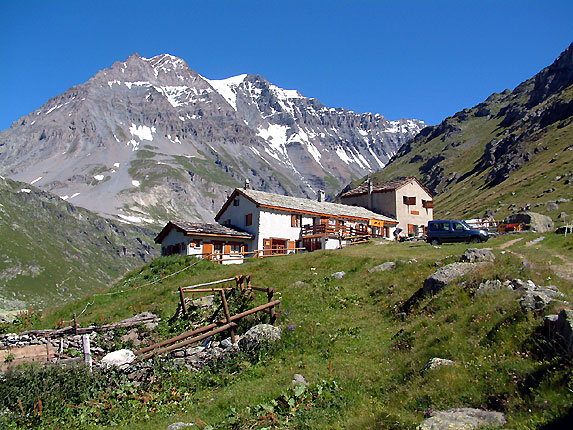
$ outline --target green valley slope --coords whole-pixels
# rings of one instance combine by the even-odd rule
[[[493,94],[483,102],[470,109],[465,109],[446,119],[439,125],[425,128],[411,141],[404,145],[386,168],[372,175],[372,179],[375,183],[401,176],[415,176],[436,193],[436,215],[468,218],[483,215],[486,210],[492,210],[497,220],[529,204],[533,211],[545,213],[555,219],[564,211],[573,216],[573,204],[568,201],[573,193],[573,44],[552,64],[511,91]]]
[[[125,272],[151,259],[157,252],[151,245],[151,232],[110,221],[84,209],[78,208],[49,193],[43,192],[29,185],[0,177],[0,311],[26,308],[30,306],[45,308],[73,298],[78,298],[107,286],[116,278]]]

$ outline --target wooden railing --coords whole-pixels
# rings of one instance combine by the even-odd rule
[[[245,258],[258,258],[287,255],[306,251],[306,248],[294,248],[274,247],[272,248],[243,252],[235,252],[227,253],[217,252],[197,254],[191,254],[191,256],[201,257],[202,258],[217,262],[241,260]]]
[[[363,235],[365,236],[369,234],[366,230],[362,230],[342,225],[337,226],[328,224],[319,224],[315,225],[304,225],[301,229],[301,237],[328,234],[334,235],[347,236],[354,236]]]
[[[185,299],[185,293],[201,293],[220,294],[222,307],[224,312],[224,319],[215,322],[141,349],[134,352],[139,361],[174,350],[183,348],[187,346],[201,341],[220,332],[229,331],[232,343],[237,343],[234,330],[237,325],[237,321],[249,315],[262,311],[269,313],[271,325],[275,323],[276,315],[275,306],[280,305],[280,300],[274,300],[274,289],[270,287],[259,287],[251,285],[251,275],[240,275],[235,277],[184,287],[179,287],[180,303],[184,317],[188,315],[187,305]],[[267,303],[235,315],[230,315],[227,300],[226,293],[236,288],[241,291],[260,292],[266,293]],[[235,288],[224,284],[235,281]]]

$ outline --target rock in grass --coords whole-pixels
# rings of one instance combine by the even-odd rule
[[[477,262],[491,262],[495,260],[495,257],[491,250],[486,248],[485,249],[469,248],[468,247],[460,259],[464,262],[468,262],[472,263]]]
[[[521,308],[525,311],[541,312],[545,310],[550,303],[559,299],[557,298],[565,296],[554,286],[537,286],[530,280],[524,282],[520,280],[515,280],[513,283],[516,290],[524,292],[520,300]]]
[[[101,363],[104,367],[110,367],[114,366],[122,369],[127,367],[136,359],[135,354],[131,350],[125,349],[114,351],[108,354],[102,358]]]
[[[167,430],[180,430],[186,427],[194,426],[196,424],[191,423],[177,422],[172,424],[167,427]]]
[[[333,277],[336,279],[340,279],[346,275],[347,274],[343,271],[339,271],[341,272],[336,272],[331,275]]]
[[[435,357],[430,360],[429,361],[419,373],[423,373],[428,370],[438,368],[438,367],[454,365],[454,361]]]
[[[241,350],[246,350],[248,351],[258,349],[262,344],[275,342],[281,339],[281,329],[277,327],[267,324],[259,324],[248,330],[241,338],[238,343]]]
[[[308,384],[306,380],[302,374],[294,374],[292,382],[292,386],[294,387],[298,385],[302,385],[307,386]]]
[[[438,269],[435,273],[429,276],[424,282],[423,289],[423,293],[426,294],[430,293],[435,294],[451,282],[456,279],[465,275],[473,270],[477,267],[477,263],[452,263]]]
[[[456,408],[445,411],[436,411],[434,415],[430,418],[425,420],[418,426],[418,430],[451,430],[455,429],[462,430],[476,429],[483,426],[496,427],[500,426],[506,423],[504,414],[499,412],[488,411],[472,408]]]
[[[390,271],[395,269],[396,267],[396,263],[391,261],[389,261],[376,266],[368,270],[369,273],[371,273],[379,271]]]
[[[291,287],[302,287],[306,286],[306,283],[302,281],[298,281],[294,282],[294,283],[289,286]]]

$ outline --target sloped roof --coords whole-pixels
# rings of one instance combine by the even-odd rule
[[[235,190],[217,215],[215,219],[219,219],[236,196],[240,194],[249,199],[259,206],[292,212],[319,215],[324,215],[336,217],[367,219],[374,219],[390,223],[397,223],[396,219],[376,213],[362,207],[326,202],[276,194],[248,189],[235,189]]]
[[[372,192],[385,192],[394,191],[411,182],[414,181],[432,197],[433,197],[432,193],[422,184],[414,177],[408,177],[406,178],[401,178],[392,180],[377,184],[372,184]],[[368,185],[369,184],[365,183],[339,196],[342,197],[340,198],[360,195],[368,193]]]
[[[230,238],[234,237],[244,239],[252,239],[253,235],[238,229],[225,226],[215,223],[194,223],[182,221],[170,221],[162,230],[155,239],[155,243],[159,243],[162,242],[172,228],[176,228],[181,232],[188,235],[207,236],[216,236]]]

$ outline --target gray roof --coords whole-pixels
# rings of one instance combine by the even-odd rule
[[[252,235],[244,231],[238,229],[225,226],[215,223],[194,223],[183,221],[170,221],[163,229],[156,238],[155,242],[160,243],[173,227],[177,228],[188,234],[194,234],[208,236],[217,236],[234,237],[248,239],[253,239]]]
[[[376,184],[372,184],[372,192],[384,192],[393,191],[403,186],[410,182],[415,181],[432,197],[432,193],[414,177],[408,177],[406,178],[400,178]],[[342,194],[340,197],[346,197],[359,195],[368,193],[368,183],[364,183],[359,186],[353,189]]]
[[[370,219],[374,219],[389,222],[397,222],[396,219],[373,212],[365,208],[361,207],[328,202],[320,202],[316,200],[281,195],[248,189],[237,189],[237,191],[252,199],[259,205],[270,206],[286,210],[301,211],[334,216]]]

